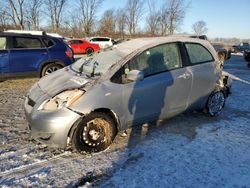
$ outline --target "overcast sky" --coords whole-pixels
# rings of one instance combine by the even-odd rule
[[[220,37],[227,38],[232,37],[243,38],[250,38],[250,0],[185,0],[190,2],[190,5],[187,11],[185,18],[179,32],[185,32],[192,33],[192,25],[197,21],[201,20],[205,21],[207,25],[208,31],[207,35],[211,38]],[[104,0],[104,2],[98,10],[98,18],[105,10],[113,8],[123,8],[128,0]],[[157,6],[161,6],[164,0],[154,0]],[[145,0],[145,6],[144,10],[147,11],[147,5]]]

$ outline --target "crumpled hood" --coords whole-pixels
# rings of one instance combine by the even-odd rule
[[[68,69],[70,68],[67,67],[65,68],[55,72],[52,74],[45,76],[39,80],[38,85],[42,91],[46,93],[51,96],[54,96],[59,93],[65,90],[70,89],[78,88],[82,87],[89,82],[93,80],[92,79],[88,79],[82,76],[77,75],[76,73]]]
[[[42,77],[31,89],[29,94],[29,98],[36,102],[41,102],[56,95],[61,92],[70,89],[80,88],[82,87],[93,80],[94,79],[90,79],[83,77],[85,76],[78,76],[75,72],[71,71],[68,67],[61,69],[49,75]]]

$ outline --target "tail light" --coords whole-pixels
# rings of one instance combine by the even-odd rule
[[[67,51],[64,53],[70,58],[74,57],[73,56],[73,51],[71,49],[67,48]]]

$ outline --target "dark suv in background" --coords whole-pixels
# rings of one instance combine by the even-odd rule
[[[72,49],[60,38],[54,37],[49,35],[44,32],[38,31],[7,31],[3,32],[0,32],[0,80],[4,80],[9,78],[24,77],[31,77],[36,76],[41,77],[51,73],[63,67],[71,64],[74,62],[73,53]]]
[[[244,52],[244,51],[249,49],[250,48],[250,44],[246,42],[242,42],[244,43],[241,43],[237,45],[232,46],[234,54],[235,53],[240,52]]]

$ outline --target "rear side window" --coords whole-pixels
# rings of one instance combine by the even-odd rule
[[[6,49],[6,41],[7,41],[6,37],[0,37],[0,50],[2,50]]]
[[[43,48],[42,44],[40,40],[36,38],[29,38],[19,37],[15,37],[14,40],[14,48],[33,48],[31,49],[38,48]]]
[[[191,64],[197,64],[206,62],[210,62],[214,60],[214,59],[210,52],[203,46],[199,44],[195,43],[186,43],[185,45],[188,53]]]
[[[54,42],[52,40],[48,39],[43,39],[43,41],[46,47],[50,47],[54,45]]]

